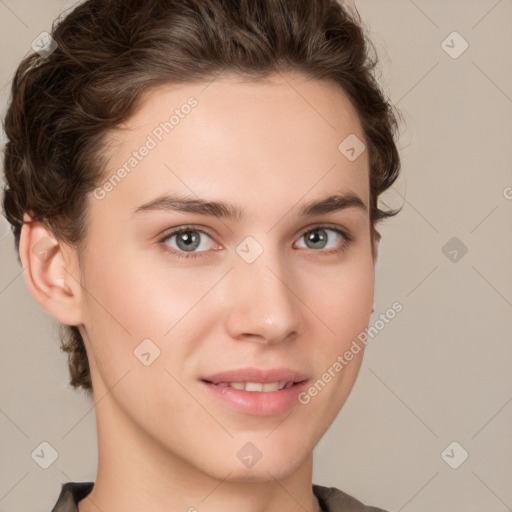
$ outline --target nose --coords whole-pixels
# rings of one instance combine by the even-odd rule
[[[271,250],[267,248],[254,262],[250,263],[235,254],[234,268],[228,275],[225,291],[228,305],[227,330],[233,339],[260,342],[258,343],[274,344],[290,339],[298,334],[301,328],[299,324],[301,318],[299,308],[301,301],[299,295],[295,289],[299,285],[293,278],[293,269],[286,268],[286,264],[279,255],[277,250]]]

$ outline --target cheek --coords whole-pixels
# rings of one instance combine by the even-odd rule
[[[94,359],[104,378],[110,384],[139,361],[135,359],[133,351],[144,339],[157,339],[165,330],[166,319],[164,315],[164,306],[172,311],[173,305],[170,301],[171,297],[163,297],[161,289],[155,285],[152,273],[140,263],[135,256],[127,251],[116,250],[113,243],[105,243],[101,254],[109,254],[108,259],[97,253],[88,255],[84,283],[85,291],[84,296],[85,324]]]
[[[368,326],[373,302],[374,290],[374,272],[373,261],[361,255],[360,260],[356,258],[345,266],[341,265],[338,272],[327,281],[323,293],[317,293],[310,298],[313,310],[319,318],[315,320],[317,336],[322,338],[309,358],[316,361],[317,374],[315,382],[305,398],[316,410],[315,414],[324,419],[323,427],[330,425],[345,402],[353,387],[361,366],[365,348],[360,336]]]
[[[342,326],[357,328],[366,327],[371,311],[374,294],[374,278],[373,267],[361,265],[353,268],[343,278],[336,281],[336,289],[332,298],[330,313],[335,319],[338,328],[343,332],[347,332]]]
[[[171,367],[173,361],[186,356],[186,352],[193,350],[192,346],[182,343],[176,343],[175,339],[183,339],[185,332],[190,338],[203,325],[212,324],[212,308],[204,308],[198,303],[218,278],[213,275],[204,275],[205,279],[194,279],[194,270],[172,268],[171,264],[155,266],[154,261],[149,262],[143,254],[128,250],[116,251],[115,244],[104,247],[105,253],[110,255],[108,259],[103,259],[100,254],[91,254],[87,262],[84,297],[87,333],[97,365],[107,383],[112,384],[129,369],[139,371],[142,365],[134,353],[144,340],[151,340],[157,347],[152,349],[159,355],[154,364]],[[145,345],[151,349],[152,344],[144,341]],[[168,350],[172,346],[172,359]]]
[[[326,329],[326,334],[330,335],[330,339],[335,339],[338,343],[355,335],[366,327],[371,313],[374,295],[374,270],[373,261],[368,257],[367,252],[353,252],[345,262],[337,267],[336,271],[328,270],[325,275],[320,277],[316,291],[310,292],[307,296],[311,308],[330,329]]]
[[[315,293],[309,295],[308,302],[316,317],[311,320],[316,326],[316,336],[321,338],[322,343],[318,343],[311,357],[318,362],[318,379],[325,372],[330,371],[330,375],[325,375],[325,381],[330,380],[324,396],[330,395],[332,399],[323,405],[328,409],[340,407],[347,397],[357,377],[363,358],[365,346],[361,339],[361,333],[365,333],[370,319],[374,295],[374,270],[373,261],[365,250],[353,252],[347,260],[339,266],[336,272],[329,272],[329,279],[322,279],[323,288],[317,288]],[[349,352],[348,356],[345,360],[343,356]],[[329,415],[326,409],[323,414]]]
[[[174,269],[169,265],[162,265],[158,267],[143,254],[128,250],[119,251],[112,246],[104,250],[109,256],[108,260],[93,255],[88,262],[86,286],[89,292],[86,297],[91,314],[90,323],[101,317],[110,319],[106,323],[106,329],[119,330],[133,338],[152,335],[161,336],[169,330],[197,301],[200,293],[204,293],[204,285],[194,280],[192,273],[187,274],[178,269]]]

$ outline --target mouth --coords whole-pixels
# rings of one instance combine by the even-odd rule
[[[261,370],[248,368],[218,374],[199,379],[206,394],[214,399],[219,406],[227,407],[243,414],[258,416],[269,416],[281,414],[300,403],[299,398],[301,394],[305,392],[310,383],[310,378],[304,374],[288,369]]]
[[[288,389],[299,383],[308,379],[307,375],[291,368],[284,367],[263,369],[254,367],[247,367],[222,372],[212,375],[202,376],[201,381],[221,387],[228,387],[243,391],[256,392],[276,392],[284,389]]]

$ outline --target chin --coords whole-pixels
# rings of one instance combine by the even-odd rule
[[[272,481],[285,479],[294,473],[298,467],[292,466],[287,462],[275,463],[269,461],[265,464],[260,460],[251,468],[239,467],[236,465],[232,468],[231,472],[226,480],[228,481],[242,483],[242,482],[253,483],[263,483]],[[225,474],[221,477],[221,478],[225,478]]]
[[[270,434],[266,440],[256,440],[252,442],[246,438],[242,440],[238,439],[231,440],[230,445],[221,450],[221,454],[212,450],[207,453],[208,458],[196,462],[196,467],[205,473],[217,479],[240,483],[244,482],[260,483],[287,478],[299,469],[307,457],[307,453],[299,450],[297,445],[293,450],[280,444],[275,446],[271,441],[273,434]]]

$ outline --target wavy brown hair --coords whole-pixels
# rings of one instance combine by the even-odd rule
[[[363,129],[370,162],[370,222],[373,235],[379,240],[376,223],[401,211],[381,211],[377,205],[377,198],[396,181],[401,162],[395,142],[400,112],[386,100],[373,74],[378,59],[373,44],[366,34],[357,9],[350,10],[335,0],[88,0],[54,23],[50,34],[58,46],[50,55],[29,54],[20,64],[13,79],[10,102],[3,125],[7,138],[4,159],[5,184],[3,202],[4,215],[12,226],[19,263],[19,239],[25,211],[48,227],[58,240],[74,246],[80,255],[86,241],[88,218],[88,196],[104,179],[106,135],[134,113],[143,93],[161,84],[211,81],[222,73],[234,73],[249,80],[260,80],[276,72],[297,71],[309,78],[334,82],[345,91],[358,113]],[[61,325],[61,349],[68,353],[71,386],[91,391],[92,386],[86,350],[78,326]]]

